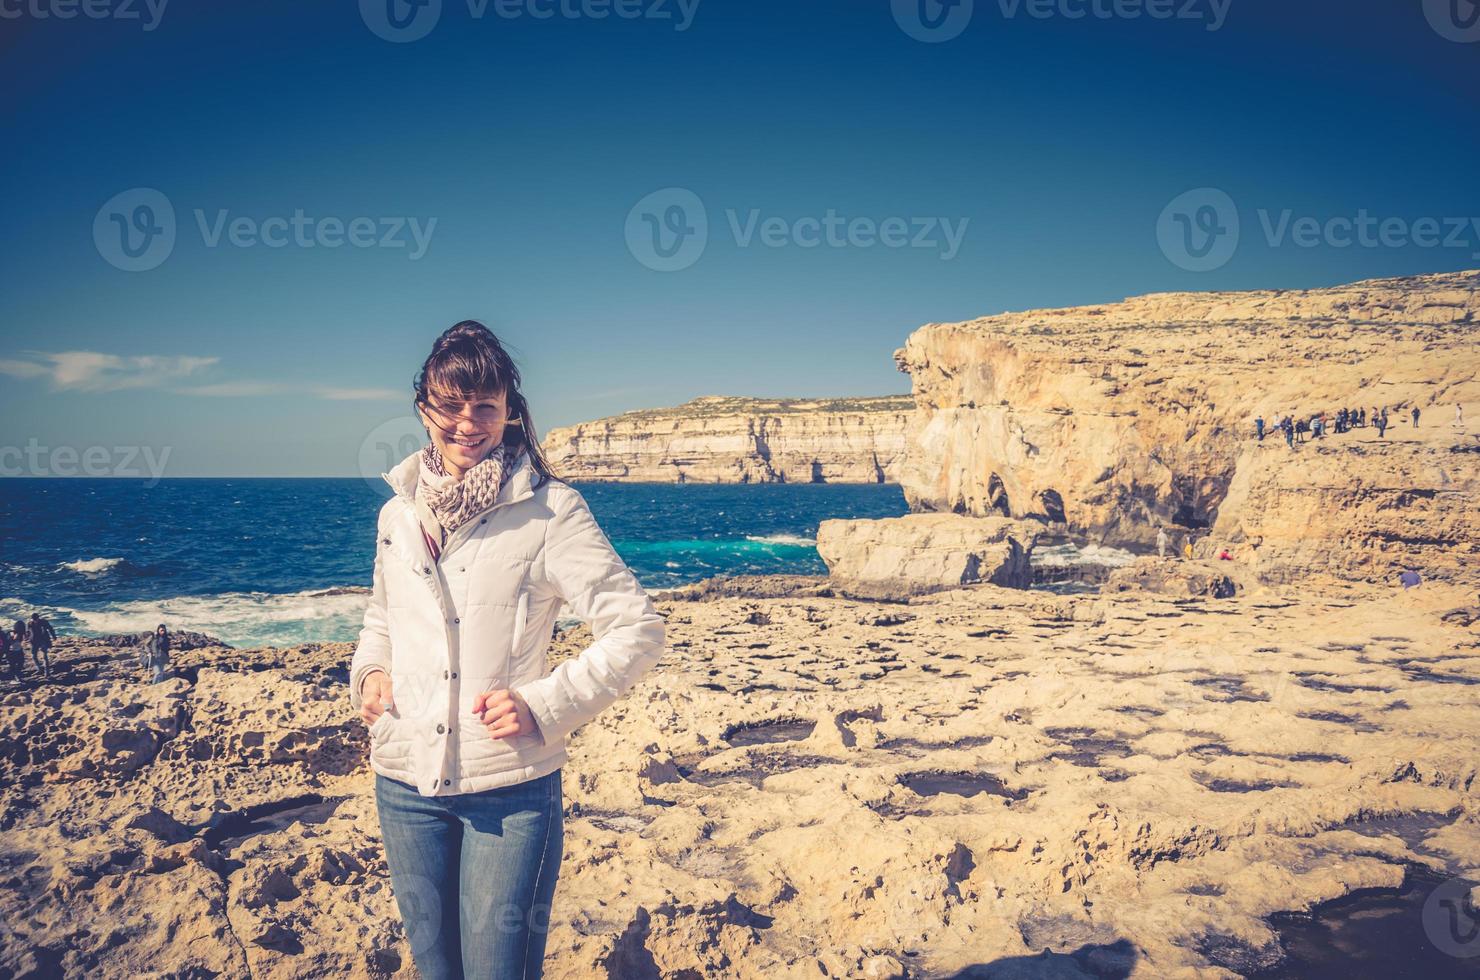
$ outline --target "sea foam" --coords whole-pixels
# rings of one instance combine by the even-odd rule
[[[113,558],[92,558],[62,563],[57,567],[86,575],[99,575],[110,571],[125,562],[124,558],[115,557]]]

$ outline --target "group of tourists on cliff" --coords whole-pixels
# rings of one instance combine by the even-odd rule
[[[0,628],[0,663],[3,667],[3,677],[13,681],[22,681],[26,677],[25,648],[28,642],[35,671],[48,680],[52,678],[51,647],[58,634],[50,622],[38,612],[33,612],[29,621],[17,619],[11,629]],[[140,643],[139,665],[147,670],[153,670],[151,684],[165,679],[172,641],[171,636],[165,624],[161,624]]]
[[[1308,434],[1312,438],[1322,438],[1328,434],[1348,432],[1355,428],[1375,428],[1380,439],[1390,425],[1387,407],[1374,407],[1369,414],[1367,409],[1343,408],[1333,414],[1323,411],[1306,418],[1297,419],[1288,414],[1279,420],[1277,427],[1283,434],[1288,446],[1293,449],[1297,443],[1304,443]],[[1262,442],[1269,430],[1265,419],[1260,415],[1254,421],[1256,436]],[[1413,404],[1408,413],[1413,427],[1418,428],[1422,410]],[[1464,429],[1464,422],[1462,406],[1456,403],[1453,426]]]

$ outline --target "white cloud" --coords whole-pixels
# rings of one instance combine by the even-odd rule
[[[320,387],[313,392],[319,397],[328,400],[363,400],[388,401],[408,399],[409,393],[386,388],[350,388]]]
[[[303,386],[280,382],[264,382],[244,380],[184,387],[175,390],[182,394],[210,397],[244,397],[299,394],[326,400],[341,401],[366,400],[377,401],[396,400],[407,397],[403,394],[387,388],[351,388],[328,386]]]
[[[217,363],[218,359],[211,357],[141,355],[123,356],[91,351],[67,351],[63,352],[25,352],[26,360],[12,359],[0,360],[0,372],[23,378],[47,377],[55,389],[99,392],[154,387],[194,373]]]
[[[216,357],[144,355],[125,356],[89,351],[43,352],[30,351],[17,358],[0,358],[0,374],[18,378],[47,378],[54,389],[100,392],[147,388],[162,388],[220,362]],[[258,381],[247,379],[170,387],[174,393],[204,397],[254,397],[298,394],[333,401],[391,401],[405,399],[405,393],[386,388],[313,385],[307,386],[275,381]]]
[[[251,397],[285,393],[291,390],[288,386],[274,382],[234,381],[182,387],[175,389],[176,393],[208,397]]]
[[[19,378],[30,378],[48,374],[47,368],[42,365],[31,362],[11,359],[0,359],[0,373]]]

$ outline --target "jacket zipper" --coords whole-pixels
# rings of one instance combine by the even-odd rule
[[[440,554],[445,557],[450,551],[455,541],[461,543],[457,535],[471,534],[471,529],[477,526],[474,521],[482,522],[488,515],[498,508],[533,497],[533,488],[522,493],[517,497],[493,505],[468,520],[443,547]],[[449,655],[454,648],[449,611],[440,590],[427,570],[431,566],[425,565],[422,577],[431,591],[440,611],[444,630],[444,637]],[[416,513],[414,503],[391,482],[387,473],[383,477],[410,512],[410,516],[414,525],[420,527],[419,518]],[[436,787],[439,792],[441,788],[441,781],[447,777],[444,757],[444,769],[439,771]],[[511,647],[506,677],[511,676],[514,648]],[[527,597],[521,592],[521,601]],[[454,731],[460,722],[454,722]],[[522,634],[522,627],[517,631]],[[514,640],[517,645],[517,635]]]

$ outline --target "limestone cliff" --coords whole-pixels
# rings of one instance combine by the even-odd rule
[[[1480,536],[1476,515],[1480,470],[1476,420],[1454,425],[1456,402],[1472,414],[1480,405],[1480,271],[1365,282],[1314,290],[1153,294],[1107,305],[1003,314],[968,322],[922,326],[895,355],[897,365],[913,377],[915,403],[899,478],[912,510],[1040,518],[1107,544],[1148,545],[1159,525],[1212,531],[1212,546],[1229,546],[1265,580],[1283,580],[1315,570],[1372,580],[1413,564],[1443,578],[1473,578]],[[1256,441],[1253,422],[1344,408],[1389,408],[1393,425],[1382,438],[1374,428],[1361,428],[1288,448],[1279,433]],[[1423,413],[1416,428],[1406,413],[1416,405]]]
[[[559,474],[567,479],[651,482],[750,483],[759,482],[896,482],[896,468],[904,452],[904,434],[913,404],[909,396],[824,399],[763,399],[713,396],[696,399],[673,408],[641,410],[549,431],[541,446]]]

